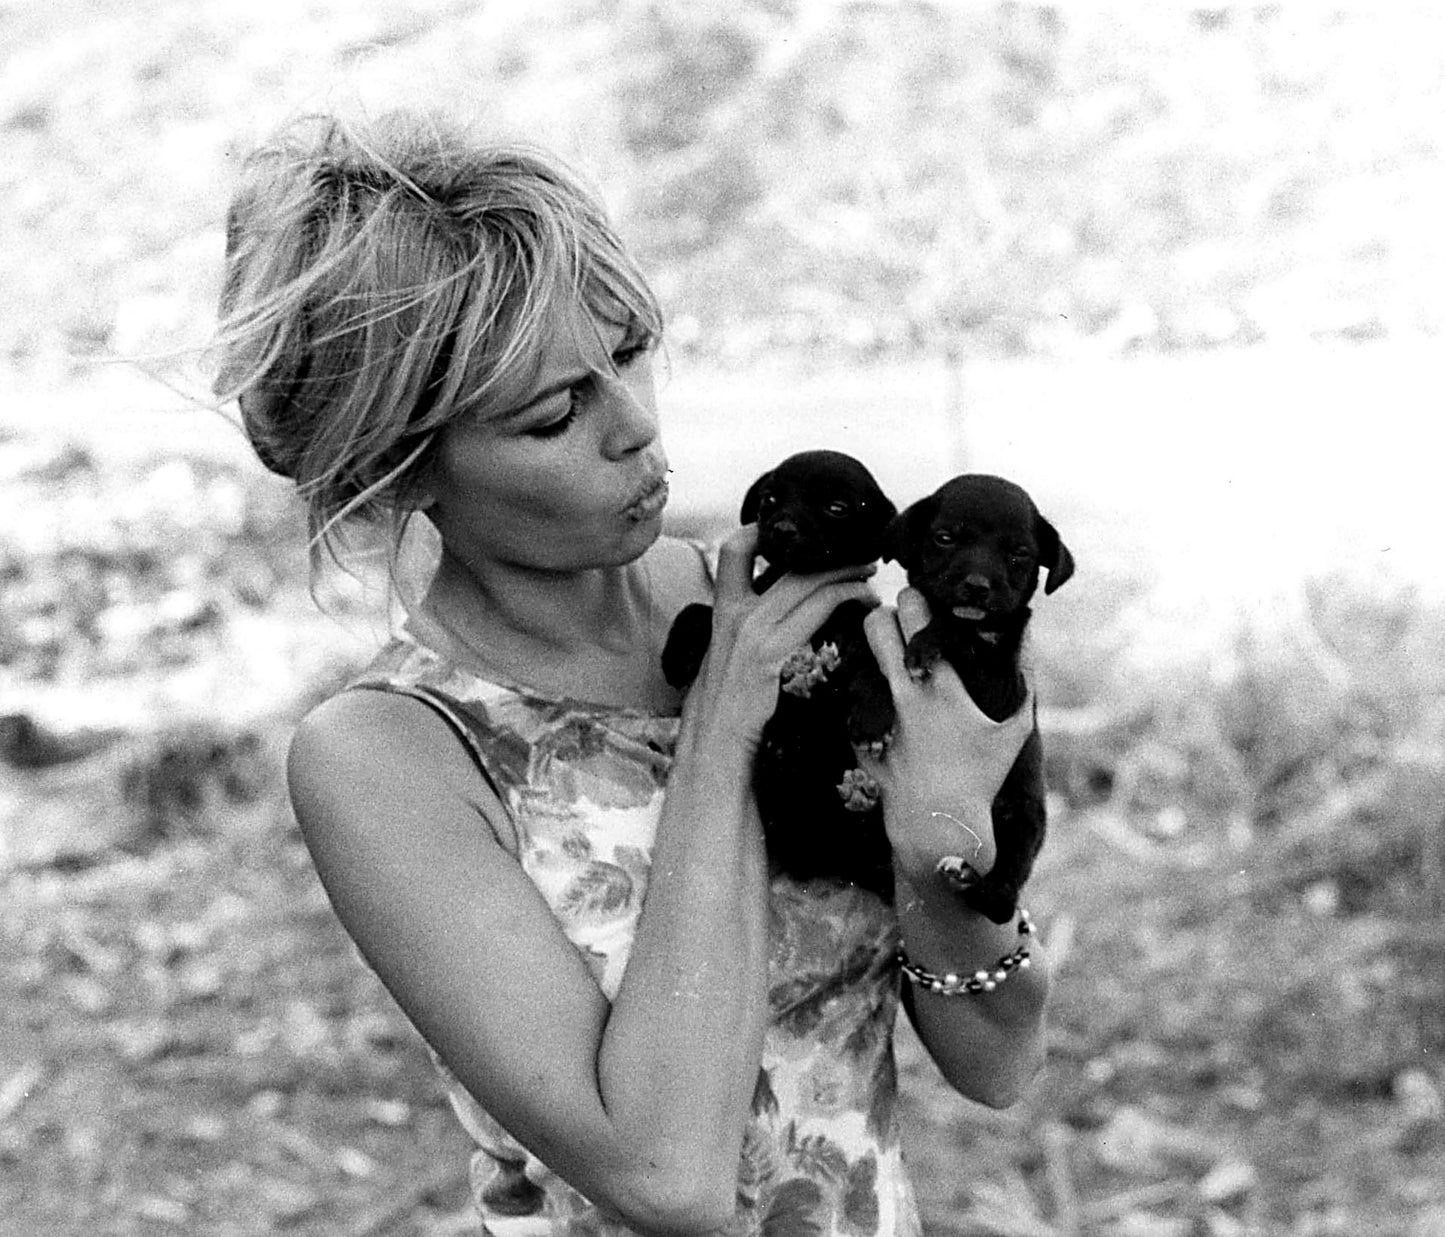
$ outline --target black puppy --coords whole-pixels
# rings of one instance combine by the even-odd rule
[[[884,557],[898,561],[929,606],[930,622],[907,643],[904,664],[916,678],[925,678],[940,659],[951,663],[980,710],[998,722],[1023,706],[1027,690],[1018,660],[1041,568],[1049,573],[1044,593],[1052,593],[1070,578],[1076,569],[1071,553],[1023,489],[1001,477],[965,473],[897,516],[887,533]],[[981,878],[964,862],[952,872],[965,903],[998,924],[1010,921],[1044,840],[1046,821],[1041,742],[1036,724],[991,806],[997,856],[992,870]],[[853,741],[883,752],[895,713],[880,671],[855,689],[863,696],[849,720]]]
[[[823,877],[848,881],[891,897],[891,857],[873,783],[860,771],[848,733],[849,689],[859,667],[875,665],[861,625],[869,607],[857,601],[839,606],[803,649],[785,665],[775,712],[765,725],[754,765],[754,788],[770,857],[781,870],[800,880]],[[837,567],[870,563],[880,557],[885,532],[897,510],[862,463],[843,453],[819,450],[795,454],[755,481],[743,499],[741,521],[758,523],[758,553],[767,565],[754,581],[755,591],[762,593],[786,572],[811,573]],[[663,656],[663,672],[672,686],[687,687],[698,673],[710,639],[712,608],[695,604],[684,609],[673,624]]]

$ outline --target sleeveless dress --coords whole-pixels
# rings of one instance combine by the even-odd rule
[[[769,1025],[739,1167],[736,1212],[728,1237],[918,1237],[922,1230],[902,1160],[895,1115],[897,1088],[892,1036],[899,998],[896,920],[891,908],[870,892],[826,881],[797,882],[777,874],[770,881]],[[515,837],[502,839],[541,893],[608,1000],[617,994],[646,892],[651,851],[678,731],[678,718],[540,695],[489,681],[404,631],[383,650],[355,686],[399,692],[421,698],[446,719],[469,749],[508,812]],[[470,1171],[472,1196],[491,1237],[625,1237],[635,1231],[603,1213],[528,1152],[486,1113],[433,1053],[453,1109],[476,1144]]]

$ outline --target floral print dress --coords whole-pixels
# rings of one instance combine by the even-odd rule
[[[898,1005],[897,928],[892,910],[870,892],[819,880],[802,884],[777,874],[770,883],[769,1025],[739,1167],[736,1210],[729,1237],[915,1237],[921,1229],[902,1161],[895,1116],[896,1082],[892,1035]],[[647,887],[650,855],[677,734],[678,718],[540,696],[489,681],[405,633],[386,647],[357,685],[417,695],[448,719],[509,811],[516,838],[506,840],[610,1000],[618,991]],[[455,1111],[477,1146],[471,1165],[472,1194],[487,1231],[495,1237],[621,1237],[634,1231],[607,1216],[521,1147],[437,1061]]]

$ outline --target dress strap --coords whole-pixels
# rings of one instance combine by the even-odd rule
[[[465,747],[482,778],[508,817],[507,821],[509,837],[498,836],[497,840],[510,855],[517,858],[520,848],[515,826],[511,820],[506,796],[488,768],[484,750],[475,733],[453,701],[443,693],[424,685],[387,682],[364,681],[353,684],[353,688],[384,691],[413,698],[426,705],[445,722]]]

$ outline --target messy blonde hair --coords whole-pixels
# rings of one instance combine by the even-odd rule
[[[643,338],[661,335],[661,315],[655,298],[589,190],[554,158],[527,146],[482,144],[434,117],[398,113],[363,130],[326,116],[297,121],[248,158],[229,212],[215,394],[238,402],[245,432],[265,467],[294,481],[306,507],[314,570],[327,553],[336,560],[345,530],[358,524],[385,528],[393,570],[405,526],[424,494],[440,430],[462,415],[498,413],[497,392],[531,373],[563,304],[583,303],[595,318],[627,325]]]

